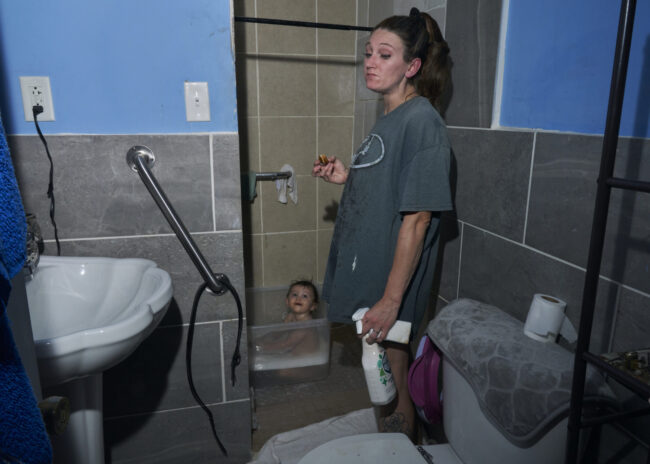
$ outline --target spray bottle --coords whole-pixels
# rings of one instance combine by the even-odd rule
[[[374,405],[383,405],[387,404],[393,400],[396,394],[396,390],[395,383],[390,368],[385,348],[378,343],[367,344],[368,333],[362,340],[362,366],[363,366],[371,402]],[[406,344],[409,340],[411,323],[403,321],[396,321],[387,334],[385,340]],[[353,314],[352,319],[356,324],[357,335],[362,333],[362,318],[369,309],[369,307],[359,309]]]

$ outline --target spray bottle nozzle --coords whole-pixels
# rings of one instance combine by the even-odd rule
[[[397,320],[386,335],[385,340],[405,344],[409,342],[411,326],[410,322]],[[356,324],[356,330],[358,335],[362,334],[363,328],[362,320],[365,314],[370,308],[365,307],[359,309],[352,315],[352,319]]]

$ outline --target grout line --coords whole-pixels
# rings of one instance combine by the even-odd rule
[[[530,203],[532,184],[536,146],[537,133],[535,131],[533,134],[533,141],[532,148],[530,165],[529,174],[529,179],[527,195],[526,203],[526,207],[524,219],[524,227],[523,234],[522,243],[526,243],[527,225],[528,220]]]
[[[213,230],[216,231],[216,205],[215,198],[216,194],[215,190],[214,171],[214,161],[213,138],[210,134],[209,141],[210,163],[211,192],[212,217],[213,225]]]
[[[173,408],[162,410],[150,411],[132,414],[128,414],[119,416],[115,416],[103,419],[106,421],[117,420],[135,417],[148,416],[154,414],[162,414],[166,413],[182,411],[200,408],[202,407],[198,405],[186,407],[178,408]],[[206,403],[206,406],[216,406],[237,403],[249,402],[251,398],[243,398],[241,399],[237,399],[226,402]]]
[[[462,264],[462,256],[464,237],[464,223],[460,221],[459,221],[461,225],[460,238],[459,256],[458,273],[457,277],[456,298],[460,297],[459,296],[460,290],[460,284]]]
[[[222,320],[219,324],[220,325],[219,329],[220,337],[220,347],[221,369],[222,390],[223,396],[223,402],[227,402],[226,385],[226,370],[225,365],[226,367],[224,352],[224,345],[223,341],[224,337],[223,322]]]
[[[258,168],[261,169],[262,165],[261,131],[261,116],[260,93],[260,75],[259,58],[254,61],[256,65],[257,111],[257,129],[258,151]],[[263,193],[264,188],[260,184],[258,193],[259,203],[260,226],[262,234],[264,234],[264,229],[263,212],[264,208]],[[262,287],[265,285],[265,277],[264,252],[260,252],[261,260],[260,258]],[[255,22],[255,51],[259,54],[258,24]],[[258,16],[257,7],[257,0],[255,0],[254,7],[256,17]],[[264,241],[264,237],[262,236],[261,250],[263,250]]]
[[[58,241],[62,242],[90,241],[99,240],[128,239],[153,238],[158,237],[175,237],[175,233],[161,233],[159,234],[152,234],[130,235],[115,236],[95,237],[64,238],[63,238]],[[237,229],[233,230],[204,231],[194,232],[189,232],[193,235],[205,235],[217,233],[221,234],[242,233],[242,229]],[[45,239],[44,243],[54,243],[55,239]]]

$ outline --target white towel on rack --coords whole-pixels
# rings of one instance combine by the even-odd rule
[[[295,205],[298,201],[298,195],[297,180],[294,174],[294,170],[291,165],[286,164],[279,170],[282,172],[290,172],[291,174],[288,179],[280,179],[276,180],[276,188],[278,191],[278,201],[284,204],[288,203],[287,202],[287,193]]]

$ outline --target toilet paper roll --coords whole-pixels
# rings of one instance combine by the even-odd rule
[[[555,297],[542,294],[535,294],[530,307],[524,327],[524,333],[531,338],[543,342],[554,342],[558,334],[562,334],[569,342],[574,342],[577,336],[575,329],[566,317],[564,313],[566,306],[565,302]]]

